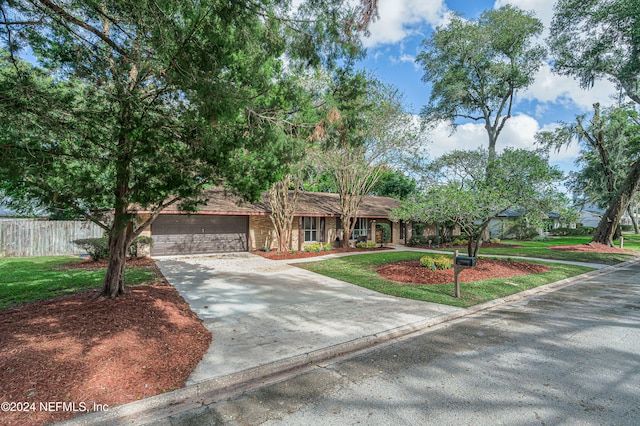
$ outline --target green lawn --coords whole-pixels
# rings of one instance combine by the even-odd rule
[[[512,294],[531,288],[557,281],[590,271],[591,268],[569,265],[544,263],[551,268],[550,272],[539,274],[515,277],[507,279],[493,279],[471,283],[461,283],[461,298],[454,298],[454,283],[437,285],[409,285],[384,279],[375,272],[375,268],[381,265],[398,261],[418,259],[425,253],[409,252],[378,252],[378,253],[350,256],[322,261],[297,264],[299,267],[386,294],[400,297],[461,307],[466,307]]]
[[[99,288],[105,274],[105,269],[72,269],[66,268],[61,265],[80,260],[76,257],[57,256],[57,257],[1,258],[0,259],[0,310],[22,305],[43,299],[49,299],[87,289]],[[130,285],[143,284],[154,280],[155,274],[151,268],[145,267],[127,267],[125,273],[125,284]]]
[[[479,255],[494,255],[515,256],[534,257],[546,259],[553,259],[596,263],[607,264],[611,265],[629,260],[635,257],[631,254],[605,253],[588,253],[568,252],[548,249],[549,246],[564,245],[585,244],[591,241],[591,237],[586,236],[584,237],[553,237],[548,241],[536,241],[506,240],[500,241],[503,243],[524,246],[520,248],[493,248],[481,247]],[[624,248],[638,250],[640,256],[640,237],[633,234],[625,234]],[[459,250],[461,254],[466,254],[466,250]],[[440,249],[441,250],[452,251],[455,249]],[[618,241],[615,241],[616,246],[619,246]]]

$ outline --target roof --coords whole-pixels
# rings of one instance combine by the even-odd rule
[[[516,209],[509,209],[505,210],[496,216],[499,217],[505,217],[509,218],[520,217],[524,215],[525,211],[524,209],[514,208]],[[560,218],[560,214],[554,212],[550,212],[549,214],[548,212],[548,218],[551,219],[558,219]]]
[[[242,202],[241,198],[233,195],[218,187],[207,189],[203,195],[207,199],[207,203],[201,207],[197,214],[240,215],[267,215],[271,213],[266,193],[263,193],[261,200],[253,203]],[[339,194],[314,192],[299,192],[296,210],[296,216],[340,216],[340,201]],[[381,218],[387,218],[392,209],[399,206],[399,201],[388,197],[365,196],[358,212],[358,217]],[[163,214],[172,214],[181,213],[177,205],[173,205],[162,211]]]

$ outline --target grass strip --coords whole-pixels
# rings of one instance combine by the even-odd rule
[[[57,256],[52,257],[0,258],[0,310],[18,306],[44,299],[49,299],[85,290],[99,288],[106,273],[106,268],[85,269],[81,268],[73,269],[62,266],[69,263],[80,261],[77,257]],[[151,267],[125,267],[125,285],[138,285],[152,282],[155,278],[155,273]]]
[[[461,283],[461,298],[454,298],[454,284],[424,285],[416,285],[396,282],[382,278],[375,270],[378,266],[399,261],[419,259],[426,253],[412,252],[381,252],[376,253],[343,257],[324,261],[300,263],[296,265],[307,270],[347,282],[388,295],[423,301],[436,303],[459,307],[466,307],[492,300],[591,271],[589,267],[553,263],[533,262],[543,264],[551,268],[550,272],[506,278],[491,279],[470,283]]]

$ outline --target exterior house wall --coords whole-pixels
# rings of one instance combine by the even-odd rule
[[[272,249],[273,248],[277,248],[277,238],[274,225],[270,217],[261,215],[251,215],[249,218],[249,240],[248,245],[250,251],[263,249],[266,248]]]
[[[147,256],[145,257],[151,256],[151,245],[142,245],[139,248],[138,256],[143,256]],[[138,214],[136,220],[139,225],[144,222],[150,218],[152,214]],[[147,226],[141,231],[140,236],[143,237],[151,237],[151,226]]]
[[[249,217],[249,250],[259,250],[264,248],[277,249],[278,243],[275,228],[269,216],[261,216],[253,215]],[[301,226],[302,216],[294,216],[292,227],[291,249],[296,250],[300,250],[304,247],[303,234]],[[333,244],[340,233],[336,228],[337,222],[337,218],[333,217],[325,217],[325,243],[329,243]],[[315,217],[319,224],[320,217]]]

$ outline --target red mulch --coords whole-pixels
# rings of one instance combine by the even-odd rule
[[[554,250],[573,252],[586,252],[609,253],[637,253],[633,250],[624,249],[608,246],[603,244],[597,243],[592,243],[572,245],[566,245],[552,246],[547,248]]]
[[[106,268],[108,264],[108,259],[101,259],[97,261],[93,261],[90,257],[80,262],[72,262],[65,265],[63,267],[72,268]],[[155,264],[152,258],[146,257],[140,257],[136,258],[126,258],[126,266],[145,267],[155,267]]]
[[[432,270],[421,266],[418,260],[411,260],[392,263],[381,266],[376,269],[378,274],[387,279],[399,282],[423,285],[425,284],[429,285],[450,283],[454,283],[454,272],[453,268],[448,270]],[[523,275],[546,272],[551,269],[547,266],[525,262],[483,259],[477,259],[477,266],[468,268],[459,274],[459,282],[471,282],[494,278],[508,278]]]
[[[42,411],[40,403],[62,402],[75,403],[75,408],[92,410],[94,403],[111,407],[180,388],[207,350],[211,342],[211,335],[174,288],[166,284],[127,287],[127,295],[115,299],[93,298],[94,291],[34,303],[17,308],[0,311],[0,402],[26,402],[35,404],[29,412],[3,412],[0,416],[0,425],[39,425],[71,418],[84,413],[65,411],[61,405],[56,411]]]
[[[297,251],[293,253],[287,252],[278,253],[275,249],[268,252],[260,251],[254,251],[251,253],[273,260],[283,260],[305,258],[321,256],[337,253],[356,252],[365,252],[385,250],[390,250],[393,248],[387,247],[376,247],[371,249],[349,248],[336,248],[332,249],[328,252],[324,251],[318,252],[311,252]]]

